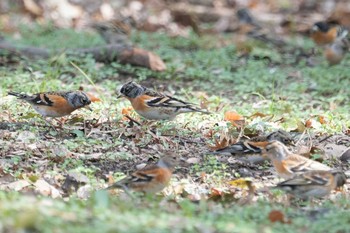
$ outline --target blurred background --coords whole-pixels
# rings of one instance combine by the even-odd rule
[[[264,25],[270,25],[279,34],[290,32],[299,32],[304,33],[314,22],[324,20],[336,22],[348,28],[350,24],[350,1],[342,0],[297,0],[293,1],[283,0],[182,0],[95,0],[0,0],[0,28],[2,33],[16,34],[18,26],[35,22],[41,24],[49,22],[56,27],[83,29],[88,28],[91,23],[116,19],[126,22],[136,29],[150,32],[163,31],[172,35],[186,36],[191,28],[196,34],[209,33],[233,32],[238,29],[237,10],[244,8],[249,10],[254,17]]]

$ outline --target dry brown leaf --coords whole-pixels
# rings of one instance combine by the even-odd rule
[[[120,57],[121,62],[126,63],[130,63],[130,64],[149,68],[154,71],[162,71],[166,70],[166,66],[162,59],[157,55],[149,51],[144,50],[139,48],[134,48],[123,51]]]
[[[308,119],[305,123],[305,127],[308,128],[312,128],[313,127],[312,124],[312,119]]]
[[[306,129],[305,123],[301,121],[297,121],[297,128],[294,129],[289,132],[296,132],[303,133]]]
[[[224,193],[220,190],[216,188],[211,188],[211,192],[210,197],[217,196],[222,196],[223,194]]]
[[[90,98],[91,102],[99,102],[102,100],[100,99],[92,94],[93,93],[86,93],[89,98]]]
[[[229,202],[237,201],[237,200],[234,195],[234,193],[230,192],[224,192],[220,190],[217,188],[211,188],[211,192],[208,198],[208,200],[212,201]]]
[[[260,112],[256,112],[250,116],[249,117],[249,118],[253,118],[253,119],[258,117],[262,118],[268,116],[269,116],[269,114],[265,114]]]
[[[215,145],[213,146],[208,146],[210,149],[214,151],[217,150],[224,148],[230,145],[230,139],[229,141],[226,137],[221,140],[215,139]]]
[[[224,120],[227,121],[231,122],[232,125],[236,127],[240,127],[239,128],[243,127],[243,126],[245,122],[244,117],[233,111],[228,111],[226,112],[225,112],[224,116]]]
[[[286,224],[290,224],[291,222],[290,220],[286,221],[284,214],[281,211],[277,210],[272,210],[269,214],[269,218],[270,222],[275,223],[273,222],[278,222]]]
[[[324,116],[320,115],[319,117],[318,115],[318,119],[321,124],[325,124],[328,122],[326,121]]]
[[[29,182],[26,180],[19,180],[8,184],[7,186],[10,190],[19,191],[26,187],[31,185],[30,182]]]
[[[59,191],[54,187],[44,180],[42,179],[40,179],[33,183],[34,187],[35,185],[35,190],[39,192],[41,194],[45,196],[51,196],[52,198],[56,198],[61,197],[61,195]]]

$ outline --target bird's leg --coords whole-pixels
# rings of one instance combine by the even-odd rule
[[[61,119],[57,119],[57,121],[59,125],[58,127],[61,129],[63,129],[63,125],[65,124],[67,120],[64,118],[59,118]]]
[[[42,119],[44,120],[48,127],[52,128],[53,130],[57,132],[57,129],[56,128],[47,118],[43,117]]]

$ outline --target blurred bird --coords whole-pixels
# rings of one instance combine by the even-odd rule
[[[264,28],[261,23],[254,17],[253,16],[248,8],[242,8],[238,10],[237,9],[236,16],[238,20],[238,28],[235,30],[239,32],[237,33],[242,33],[247,35],[247,36],[263,42],[272,44],[276,46],[284,46],[286,43],[280,38],[271,30],[265,26]]]
[[[107,188],[108,190],[117,188],[122,189],[129,194],[129,190],[146,193],[156,193],[162,191],[168,184],[172,176],[174,168],[177,164],[177,159],[172,156],[167,156],[162,158],[154,165],[149,165],[144,168],[133,173],[129,176],[119,181]]]
[[[326,46],[324,53],[324,55],[330,65],[335,65],[340,63],[343,59],[349,50],[349,42],[347,39],[343,38],[344,39],[337,39],[332,43]]]
[[[283,130],[277,130],[267,135],[254,137],[249,140],[240,141],[236,143],[225,148],[219,149],[211,154],[234,155],[246,155],[246,156],[239,158],[246,162],[253,163],[257,163],[261,162],[265,160],[260,154],[263,148],[270,142],[276,140],[281,142],[287,145],[294,145],[294,141],[290,134]]]
[[[289,179],[298,174],[311,170],[330,170],[332,169],[328,166],[319,162],[312,160],[297,154],[292,153],[284,144],[278,141],[273,141],[268,143],[264,149],[262,150],[262,154],[268,157],[271,161],[276,171],[279,176],[285,179]]]
[[[312,198],[313,197],[320,198],[330,194],[332,190],[336,188],[341,187],[346,183],[346,177],[344,173],[340,171],[333,171],[311,170],[313,171],[308,171],[278,184],[275,188],[280,189],[294,196],[304,199]]]
[[[108,44],[124,44],[129,42],[129,37],[132,29],[132,25],[136,24],[135,23],[132,18],[126,18],[121,20],[119,19],[114,19],[109,21],[92,23],[90,26],[96,30]]]
[[[348,33],[348,31],[339,25],[336,25],[330,24],[326,22],[320,21],[321,22],[316,22],[313,26],[310,31],[310,35],[314,42],[318,45],[324,45],[333,43],[336,39],[341,39],[346,37]]]
[[[135,111],[140,115],[147,119],[152,120],[171,120],[175,118],[178,114],[192,112],[199,112],[208,114],[209,112],[203,110],[192,104],[178,99],[161,93],[156,92],[138,84],[132,81],[123,85],[119,90],[120,94],[118,98],[122,97],[126,97],[131,103]]]
[[[84,107],[90,110],[93,110],[88,106],[91,104],[91,100],[87,94],[81,91],[71,91],[51,92],[47,92],[39,93],[32,95],[23,94],[15,92],[10,91],[7,95],[12,95],[31,104],[34,109],[41,115],[44,117],[62,117],[70,114],[74,111],[80,108]]]

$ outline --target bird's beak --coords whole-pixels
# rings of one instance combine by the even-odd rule
[[[294,141],[290,141],[289,144],[289,145],[296,146],[295,142]]]
[[[319,30],[320,29],[316,26],[313,26],[310,31],[313,32],[315,32]]]
[[[119,99],[125,96],[121,94],[120,93],[117,97],[117,99]]]
[[[94,110],[89,106],[89,105],[87,105],[85,106],[83,107],[89,110],[92,111]]]

